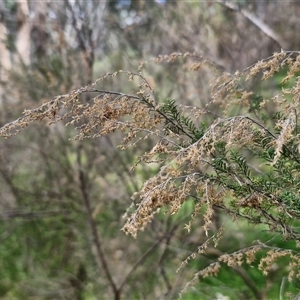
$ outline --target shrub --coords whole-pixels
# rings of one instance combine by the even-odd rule
[[[136,238],[138,230],[144,230],[161,208],[166,207],[169,214],[176,214],[187,200],[193,200],[193,210],[190,220],[185,227],[190,232],[194,218],[202,216],[204,221],[203,227],[207,238],[206,242],[187,258],[183,263],[205,252],[209,245],[217,246],[226,228],[225,223],[230,219],[236,221],[244,219],[250,224],[259,225],[274,234],[280,234],[284,240],[293,240],[299,246],[298,220],[300,215],[299,176],[300,163],[299,152],[299,123],[298,125],[300,82],[299,76],[300,64],[299,52],[282,51],[262,60],[240,72],[233,74],[221,73],[219,69],[207,60],[194,54],[173,53],[141,65],[137,73],[122,70],[105,75],[92,84],[59,96],[32,110],[26,110],[20,118],[3,126],[0,131],[0,136],[9,137],[15,135],[31,124],[45,120],[50,120],[49,125],[63,121],[68,126],[74,126],[78,132],[74,137],[75,140],[91,139],[121,131],[124,136],[119,148],[137,147],[150,137],[155,141],[155,145],[137,159],[133,169],[138,164],[156,164],[160,166],[159,171],[145,182],[138,193],[133,195],[133,201],[127,213],[127,220],[122,230]],[[187,101],[182,96],[178,99],[172,98],[160,99],[159,87],[153,88],[143,73],[148,68],[156,63],[161,64],[165,69],[167,64],[177,68],[182,67],[184,72],[211,72],[210,76],[217,74],[211,82],[211,93],[208,101],[199,107],[186,105]],[[243,263],[252,264],[256,258],[258,252],[263,251],[258,267],[265,275],[269,272],[273,263],[282,257],[289,256],[288,279],[299,278],[300,257],[297,250],[270,246],[270,244],[259,241],[252,245],[229,254],[223,254],[205,269],[199,271],[188,285],[192,284],[200,277],[215,275],[223,263],[233,267],[239,266]],[[107,80],[115,80],[126,75],[135,92],[127,93],[103,89]],[[220,223],[216,231],[211,230],[214,218],[221,209],[227,218]],[[279,75],[281,89],[276,89]],[[178,79],[177,86],[182,85]],[[183,84],[188,87],[189,82]]]

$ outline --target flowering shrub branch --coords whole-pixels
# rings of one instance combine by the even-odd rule
[[[224,73],[212,81],[210,101],[203,107],[185,106],[185,99],[167,99],[159,101],[157,93],[142,74],[143,65],[138,73],[119,71],[105,75],[91,85],[72,91],[65,95],[61,95],[33,110],[26,110],[23,116],[0,129],[0,136],[11,137],[26,127],[38,121],[49,120],[50,125],[64,120],[67,126],[74,126],[78,132],[74,139],[96,138],[118,131],[123,132],[123,139],[119,147],[123,149],[134,147],[151,137],[155,142],[154,147],[137,159],[137,163],[149,163],[161,162],[160,170],[143,184],[139,193],[133,196],[137,203],[135,209],[128,218],[122,230],[136,238],[138,231],[146,228],[160,208],[167,207],[170,214],[176,214],[184,202],[190,199],[194,199],[194,210],[185,229],[190,230],[193,219],[202,214],[204,222],[204,229],[208,238],[207,242],[196,253],[204,253],[210,242],[216,247],[225,230],[223,226],[210,237],[211,223],[217,209],[222,209],[228,217],[233,219],[242,218],[253,224],[264,224],[272,232],[279,232],[286,239],[292,239],[299,243],[300,233],[296,222],[300,217],[299,175],[300,165],[299,153],[300,141],[298,118],[300,111],[300,57],[298,52],[282,51],[251,66],[233,75]],[[234,253],[220,256],[219,261],[196,273],[196,277],[214,275],[219,269],[221,262],[230,265],[239,265],[243,262],[252,263],[255,252],[268,248],[260,244]],[[161,56],[154,61],[159,64],[179,62],[184,64],[192,72],[199,72],[203,68],[208,66],[214,71],[219,69],[197,55],[174,53],[169,56]],[[267,273],[271,263],[279,257],[289,255],[291,259],[289,279],[300,276],[295,270],[300,266],[300,254],[286,250],[270,249],[260,263],[258,268]],[[132,83],[139,82],[131,94],[106,90],[96,87],[105,85],[106,80],[126,75]],[[285,74],[281,82],[282,90],[274,93],[270,87],[270,82],[279,71]],[[261,95],[256,92],[257,81],[270,92]],[[88,94],[88,100],[83,99],[82,94]]]

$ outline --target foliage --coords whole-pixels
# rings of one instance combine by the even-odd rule
[[[144,183],[139,193],[134,195],[134,200],[138,199],[123,228],[126,233],[136,237],[139,230],[144,230],[161,208],[166,207],[171,215],[177,214],[184,203],[193,199],[193,209],[190,220],[185,226],[188,232],[192,230],[193,220],[203,215],[203,228],[207,237],[206,241],[184,261],[183,265],[200,254],[204,254],[210,246],[217,247],[226,231],[226,222],[231,218],[234,222],[244,218],[249,224],[262,225],[273,234],[280,234],[284,240],[294,240],[298,246],[299,236],[297,222],[300,213],[299,198],[299,126],[298,122],[299,106],[299,78],[295,76],[300,68],[300,57],[297,52],[286,52],[282,51],[257,63],[241,72],[216,78],[211,88],[211,101],[203,108],[183,106],[182,100],[167,99],[158,103],[159,96],[142,74],[143,66],[138,73],[119,71],[105,75],[92,84],[59,96],[34,109],[25,111],[22,117],[3,126],[0,131],[1,136],[10,137],[17,134],[27,126],[45,119],[50,120],[49,124],[65,121],[66,126],[75,126],[78,133],[73,140],[93,139],[119,131],[123,133],[124,137],[119,147],[123,149],[137,146],[151,137],[157,140],[154,146],[137,159],[137,163],[159,163],[160,167],[158,172]],[[267,243],[259,242],[253,245],[245,247],[228,254],[222,254],[212,263],[195,274],[194,278],[187,286],[194,285],[200,277],[216,275],[223,264],[236,268],[244,263],[251,264],[256,260],[258,253],[262,252],[257,268],[267,275],[275,262],[284,257],[289,257],[288,269],[288,280],[299,279],[300,258],[297,250],[272,246]],[[257,77],[261,78],[260,84],[267,86],[270,81],[284,67],[287,71],[281,83],[294,82],[291,86],[266,97],[258,96],[247,86]],[[156,62],[173,64],[179,60],[188,65],[190,70],[199,72],[204,62],[201,58],[190,54],[173,53],[169,56],[160,57]],[[139,82],[134,93],[130,94],[102,89],[106,80],[126,75],[129,81],[135,83],[137,78]],[[212,232],[213,219],[219,209],[228,217],[220,225],[216,232]],[[96,95],[86,102],[83,95],[88,93]]]
[[[277,142],[288,118],[297,124],[296,114],[292,119],[285,112],[295,96],[282,93],[282,89],[289,90],[297,85],[299,72],[295,70],[287,77],[298,53],[288,52],[271,79],[261,80],[267,67],[251,78],[247,78],[255,61],[282,49],[299,49],[299,40],[294,38],[299,26],[299,4],[274,1],[205,1],[199,2],[169,1],[65,1],[58,2],[40,2],[33,6],[29,1],[4,1],[1,5],[1,65],[0,74],[1,126],[20,116],[25,107],[28,112],[60,93],[65,101],[71,89],[84,86],[74,106],[83,105],[78,111],[79,119],[73,121],[70,107],[57,100],[60,110],[48,116],[55,122],[69,112],[65,120],[49,127],[43,125],[48,121],[34,121],[30,129],[10,139],[1,139],[0,194],[1,272],[0,285],[1,297],[5,299],[112,299],[176,299],[193,274],[204,275],[215,269],[219,270],[215,276],[196,277],[182,295],[184,299],[211,299],[227,297],[231,299],[285,299],[289,293],[296,294],[300,283],[296,277],[289,276],[289,268],[298,252],[298,164],[290,153],[297,154],[298,142],[292,138],[283,142],[282,150],[276,153]],[[142,233],[133,219],[125,228],[138,230],[136,240],[119,232],[125,221],[120,218],[128,206],[132,194],[133,201],[127,212],[127,218],[141,205],[140,212],[157,214],[144,216],[150,220]],[[63,127],[72,121],[80,128],[95,125],[89,140],[77,130],[79,141],[71,140],[76,134],[74,126]],[[136,70],[135,74],[121,71],[107,76],[93,86],[89,85],[101,75],[114,70]],[[248,145],[244,136],[231,138],[230,132],[250,132]],[[128,114],[122,114],[124,95],[130,96]],[[125,131],[123,152],[115,148],[123,139],[118,127]],[[96,109],[91,123],[87,112],[83,117],[84,109]],[[274,105],[276,93],[287,102]],[[26,125],[30,114],[14,123]],[[97,127],[99,113],[106,125]],[[114,134],[101,136],[105,128]],[[52,112],[54,107],[45,105],[44,109]],[[149,126],[141,127],[145,116]],[[298,128],[296,124],[292,135],[297,136]],[[150,56],[158,58],[139,63]],[[145,183],[144,195],[138,192]],[[249,264],[251,252],[256,259]],[[101,104],[107,111],[101,115]],[[202,161],[194,161],[198,153]],[[194,54],[179,54],[188,50]],[[119,106],[107,103],[115,100]],[[144,114],[133,113],[145,109]],[[150,211],[144,211],[150,202]],[[290,55],[290,64],[285,60]]]

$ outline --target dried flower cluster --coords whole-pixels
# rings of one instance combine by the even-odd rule
[[[142,73],[143,69],[153,62],[142,64],[138,73],[120,71],[105,75],[93,84],[60,96],[36,109],[25,111],[23,116],[0,129],[0,136],[9,137],[18,133],[30,124],[46,119],[50,119],[50,124],[63,121],[69,126],[73,125],[78,132],[74,139],[96,138],[119,130],[125,135],[120,148],[124,149],[130,146],[135,146],[151,136],[155,142],[155,146],[142,156],[138,158],[138,162],[149,163],[158,162],[162,165],[157,174],[144,183],[140,191],[137,206],[128,218],[123,230],[134,237],[149,224],[160,208],[168,206],[170,214],[176,214],[186,200],[193,199],[195,204],[191,220],[186,226],[187,231],[191,229],[193,219],[202,214],[207,240],[200,248],[187,259],[185,263],[199,253],[204,253],[212,240],[215,248],[222,236],[224,226],[211,236],[210,230],[212,221],[216,208],[221,209],[232,219],[243,218],[254,224],[266,224],[271,231],[282,233],[284,237],[298,241],[300,234],[294,223],[300,216],[299,176],[300,164],[299,152],[300,146],[300,137],[298,119],[300,111],[300,53],[282,51],[271,56],[236,74],[222,74],[211,83],[211,101],[203,107],[189,107],[184,105],[184,99],[179,99],[180,105],[170,98],[159,101],[156,94]],[[218,261],[197,273],[191,283],[195,282],[196,278],[216,274],[222,263],[232,266],[253,263],[257,252],[268,246],[257,245],[231,254],[223,254]],[[220,70],[204,59],[193,54],[174,53],[168,56],[159,56],[154,63],[164,64],[183,63],[187,72],[200,72],[204,65],[212,67],[213,72]],[[270,249],[260,261],[259,268],[267,275],[274,261],[283,256],[290,256],[291,262],[288,267],[290,274],[290,278],[299,276],[300,259],[298,254],[283,250]],[[136,91],[129,94],[100,89],[98,85],[105,85],[105,80],[126,75],[131,82],[139,80]],[[283,72],[282,91],[272,92],[271,88],[273,76],[279,72]],[[263,90],[270,92],[260,94],[253,83],[258,79]],[[88,93],[89,101],[81,96]]]

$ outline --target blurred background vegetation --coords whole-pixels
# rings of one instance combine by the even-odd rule
[[[263,227],[251,227],[240,222],[238,230],[235,224],[226,223],[227,231],[218,248],[207,249],[207,256],[199,256],[178,272],[176,271],[187,256],[206,240],[201,218],[195,220],[192,231],[188,234],[183,227],[193,208],[187,202],[176,217],[161,213],[135,241],[119,230],[125,222],[122,217],[132,202],[131,197],[159,166],[138,166],[134,172],[129,171],[136,157],[151,147],[152,141],[129,151],[115,149],[121,136],[102,137],[96,140],[70,141],[75,130],[60,124],[49,127],[37,124],[21,134],[8,140],[0,140],[0,299],[177,299],[180,292],[198,270],[207,266],[222,253],[229,253],[252,244],[258,238],[279,247],[294,248],[294,241],[287,242],[265,233]],[[154,90],[159,101],[171,97],[184,105],[204,106],[210,99],[209,84],[215,73],[225,72],[234,73],[277,51],[299,49],[300,40],[296,38],[300,28],[300,3],[296,1],[277,1],[243,0],[231,2],[213,1],[128,0],[110,1],[30,1],[5,0],[0,2],[0,126],[19,117],[24,109],[33,108],[57,95],[91,83],[104,74],[122,69],[137,72],[140,63],[157,56],[177,52],[194,52],[212,61],[218,68],[200,73],[187,73],[183,64],[162,64],[148,63],[144,73]],[[285,262],[282,258],[267,276],[263,276],[254,266],[224,267],[217,277],[203,279],[183,295],[183,299],[289,299],[287,293],[296,294],[300,285],[296,282],[288,283],[286,275]],[[130,93],[134,87],[125,79],[107,81],[101,88]],[[283,86],[278,85],[283,74],[279,74],[264,90],[255,84],[256,93],[272,94]],[[212,226],[218,226],[224,217],[220,212]]]

